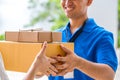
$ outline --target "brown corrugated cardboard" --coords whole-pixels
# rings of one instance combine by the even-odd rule
[[[29,32],[21,31],[23,32],[19,32],[18,39],[18,41],[23,42],[38,42],[38,32]]]
[[[4,41],[0,41],[0,52],[2,53],[3,59],[5,66],[6,70],[16,71],[21,72],[27,72],[35,57],[40,50],[42,46],[42,43],[28,43],[16,42]],[[60,44],[62,44],[73,51],[74,49],[74,44],[72,43],[48,43],[46,50],[46,55],[49,56],[47,57],[60,55],[64,56],[65,54],[65,52],[60,48]]]
[[[16,32],[10,31],[6,31],[5,34],[5,40],[7,41],[11,41],[26,42],[45,42],[43,41],[52,42],[61,42],[61,36],[62,38],[61,32],[53,32],[47,31],[49,32],[41,31],[43,32],[38,31],[40,32],[36,31],[32,31],[34,32],[28,31],[24,31]]]
[[[48,42],[52,42],[52,37],[51,32],[37,32],[39,33],[38,38],[38,42],[42,42],[47,41]]]
[[[61,42],[61,32],[52,32],[52,42]]]
[[[5,40],[10,41],[18,41],[18,38],[19,32],[5,32]]]

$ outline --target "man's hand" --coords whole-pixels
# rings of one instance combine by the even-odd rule
[[[60,45],[63,50],[66,54],[66,56],[64,57],[57,56],[52,58],[60,62],[63,62],[63,64],[61,65],[58,64],[54,66],[59,70],[61,70],[61,72],[56,75],[63,76],[67,73],[73,71],[75,67],[76,67],[78,63],[77,62],[78,57],[79,56],[75,55],[75,53],[67,48],[61,44],[62,45]]]

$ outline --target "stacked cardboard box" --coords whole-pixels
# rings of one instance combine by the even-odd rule
[[[22,31],[16,32],[18,31],[14,32],[16,31],[12,32],[14,31],[6,31],[5,34],[5,40],[7,41],[11,41],[26,42],[45,42],[43,41],[52,42],[61,42],[61,35],[62,37],[61,32],[56,32],[46,31],[48,32],[42,31]]]
[[[46,49],[46,56],[50,57],[53,56],[62,55],[60,56],[65,56],[65,52],[60,48],[60,44],[62,44],[68,48],[73,51],[74,49],[74,44],[72,43],[62,43],[61,40],[62,37],[60,32],[48,32],[32,31],[18,31],[20,32],[7,31],[5,34],[6,41],[0,41],[0,51],[2,54],[5,66],[6,69],[9,70],[21,72],[27,72],[35,57],[40,50],[44,41],[45,41],[49,42]]]

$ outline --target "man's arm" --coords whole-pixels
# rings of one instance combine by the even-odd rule
[[[83,72],[91,77],[96,80],[114,80],[115,73],[114,73],[113,69],[109,66],[105,64],[95,63],[91,62],[80,57],[78,57],[77,60],[76,65],[77,63],[76,67],[77,69]]]
[[[67,53],[66,57],[55,57],[53,58],[57,60],[58,61],[62,61],[66,63],[62,65],[56,65],[57,70],[58,69],[62,69],[63,71],[57,75],[62,75],[62,76],[66,74],[68,72],[70,72],[74,70],[75,68],[81,71],[86,74],[92,78],[96,80],[114,80],[115,73],[114,73],[113,69],[109,66],[105,64],[95,63],[84,59],[76,55],[75,54],[75,53],[71,51],[67,48],[65,46],[61,45],[61,48]]]

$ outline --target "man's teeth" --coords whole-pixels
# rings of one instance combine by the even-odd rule
[[[67,8],[67,10],[72,10],[72,8]]]

